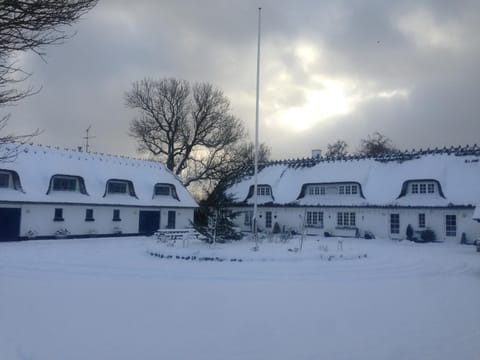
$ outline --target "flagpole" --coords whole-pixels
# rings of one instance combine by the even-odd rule
[[[255,247],[258,251],[258,242],[257,209],[258,208],[257,203],[258,176],[258,163],[259,141],[259,92],[260,70],[260,45],[261,23],[261,12],[262,8],[260,6],[258,9],[258,31],[257,54],[257,61],[256,84],[256,108],[255,131],[255,145],[254,168],[254,199],[253,222],[254,229]]]

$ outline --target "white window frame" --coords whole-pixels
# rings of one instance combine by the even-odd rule
[[[457,216],[453,214],[447,214],[445,217],[445,226],[446,236],[449,237],[453,237],[457,236]]]
[[[425,213],[419,213],[418,216],[418,227],[422,229],[426,228],[426,217]]]

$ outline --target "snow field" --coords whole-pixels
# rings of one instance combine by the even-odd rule
[[[213,249],[202,243],[191,243],[189,247],[167,247],[151,238],[133,238],[36,241],[0,244],[0,359],[80,359],[393,359],[455,359],[476,360],[480,358],[480,257],[473,247],[448,244],[420,244],[382,240],[344,239],[343,252],[337,251],[337,239],[307,237],[302,252],[292,253],[287,249],[300,246],[297,238],[285,244],[262,242],[259,252],[250,251],[253,243],[245,241],[218,245]],[[147,254],[151,249],[181,256],[195,253],[201,256],[243,258],[244,262],[165,260]],[[325,254],[336,255],[335,261],[325,260]],[[360,254],[367,254],[366,258],[354,258]]]

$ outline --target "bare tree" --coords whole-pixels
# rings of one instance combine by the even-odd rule
[[[348,147],[347,143],[343,140],[337,140],[335,143],[327,145],[327,150],[325,154],[326,158],[340,158],[346,156],[348,153],[347,149]]]
[[[361,139],[361,146],[359,152],[359,154],[366,156],[376,156],[391,153],[397,150],[392,144],[391,140],[387,137],[378,132],[373,133],[375,134],[370,135],[365,139]]]
[[[42,57],[45,55],[45,46],[59,44],[73,35],[65,29],[74,23],[83,15],[97,4],[98,0],[0,0],[0,107],[14,104],[18,101],[36,92],[32,88],[18,89],[13,86],[26,79],[30,74],[18,66],[12,58],[16,53],[32,51]],[[10,151],[16,146],[9,145],[9,151],[4,148],[3,144],[13,142],[24,142],[39,134],[38,130],[30,134],[24,135],[7,135],[0,137],[0,161],[14,157],[16,151]],[[7,114],[0,118],[0,130],[4,130],[9,118]]]
[[[138,141],[138,150],[158,157],[164,161],[168,169],[183,177],[185,185],[204,180],[217,180],[237,161],[236,148],[245,135],[244,127],[240,120],[231,113],[230,102],[221,91],[206,83],[202,83],[191,85],[186,81],[173,78],[166,78],[158,80],[146,79],[134,83],[130,91],[125,94],[126,105],[131,108],[139,110],[139,116],[132,120],[130,128],[130,135]]]

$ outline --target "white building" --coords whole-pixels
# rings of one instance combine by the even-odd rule
[[[116,234],[148,234],[159,228],[182,228],[191,226],[194,209],[198,206],[190,193],[186,190],[179,179],[162,164],[157,162],[107,155],[33,145],[23,146],[14,162],[0,163],[0,240],[8,240],[33,237],[42,238],[65,234],[72,236],[98,236]]]
[[[480,224],[472,218],[480,219],[480,211],[474,212],[480,201],[480,147],[448,148],[450,149],[403,152],[377,158],[351,156],[341,159],[316,159],[277,161],[266,164],[259,168],[257,197],[259,206],[258,226],[263,231],[273,231],[276,222],[281,230],[286,229],[300,231],[304,225],[307,233],[328,234],[343,236],[364,236],[369,232],[378,237],[397,239],[405,239],[408,225],[413,228],[415,237],[419,238],[421,231],[428,229],[434,230],[437,240],[460,242],[464,233],[468,242],[480,236]],[[235,220],[243,230],[249,230],[251,226],[253,195],[253,178],[249,175],[226,190],[234,199],[233,211],[242,213]]]

